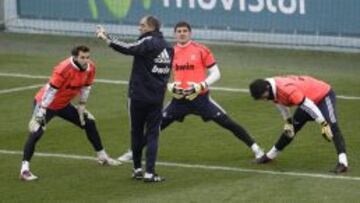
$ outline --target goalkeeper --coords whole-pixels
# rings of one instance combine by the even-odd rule
[[[36,94],[34,104],[34,109],[32,117],[29,123],[29,136],[24,147],[23,159],[20,174],[20,179],[26,181],[31,181],[39,178],[30,172],[30,161],[34,153],[36,144],[42,136],[45,130],[45,126],[50,120],[56,116],[60,117],[83,129],[86,133],[88,139],[97,153],[98,162],[103,165],[111,165],[115,166],[121,163],[109,157],[103,147],[95,123],[95,118],[85,108],[85,107],[95,75],[95,66],[90,60],[90,51],[88,47],[81,45],[73,48],[72,52],[72,56],[64,60],[55,67],[52,75],[48,83]],[[75,106],[69,102],[79,95],[79,104]]]
[[[268,153],[257,160],[258,163],[266,163],[276,158],[280,152],[292,141],[296,133],[309,121],[315,121],[321,126],[322,136],[328,141],[333,141],[338,155],[338,162],[335,168],[332,172],[338,173],[347,172],[348,164],[345,147],[345,143],[337,122],[337,118],[335,110],[336,96],[330,85],[324,82],[308,76],[283,76],[264,79],[257,79],[250,84],[250,90],[252,97],[256,100],[272,100],[277,106],[284,120],[284,130],[279,139]],[[289,106],[299,106],[296,110],[293,116],[290,115]]]
[[[232,120],[220,106],[210,96],[208,87],[218,80],[220,77],[220,72],[213,55],[209,49],[200,43],[191,40],[191,26],[186,22],[180,22],[175,25],[174,30],[177,43],[174,48],[173,72],[174,82],[168,85],[168,90],[172,93],[173,98],[169,104],[164,108],[161,129],[165,128],[175,121],[179,121],[182,122],[187,115],[191,114],[200,115],[205,122],[211,120],[213,121],[222,127],[232,132],[235,136],[246,144],[254,153],[256,158],[260,157],[264,154],[261,148],[256,143],[252,137],[247,133],[245,129]]]

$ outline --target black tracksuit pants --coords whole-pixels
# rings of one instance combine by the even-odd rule
[[[157,155],[160,126],[162,114],[162,103],[158,104],[150,103],[144,101],[129,99],[128,103],[129,107],[129,113],[131,124],[131,146],[133,154],[133,165],[135,169],[141,168],[142,152],[145,146],[147,147],[146,152],[146,172],[151,173],[155,173],[155,164]]]
[[[99,151],[103,149],[102,143],[94,121],[85,117],[85,126],[81,126],[78,112],[76,108],[71,104],[70,104],[65,107],[61,109],[57,110],[53,110],[47,109],[46,116],[46,123],[49,123],[54,116],[58,116],[64,119],[85,130],[88,139],[92,145],[95,151]],[[35,150],[36,144],[40,139],[45,131],[40,127],[36,132],[30,134],[26,142],[24,147],[23,160],[30,161],[32,157]],[[35,103],[34,108],[39,108]]]

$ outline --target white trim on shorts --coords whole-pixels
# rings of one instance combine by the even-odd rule
[[[212,96],[209,96],[209,99],[211,103],[212,103],[222,111],[222,113],[227,114],[225,110],[216,102],[210,97]]]
[[[335,123],[337,122],[334,109],[332,102],[329,96],[328,95],[325,99],[326,105],[329,113],[330,121],[331,123]]]

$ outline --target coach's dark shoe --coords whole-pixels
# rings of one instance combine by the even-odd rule
[[[267,156],[265,153],[264,155],[259,158],[255,159],[255,163],[260,164],[264,164],[272,161],[273,160],[268,157]]]
[[[143,179],[145,183],[150,183],[155,182],[153,183],[157,182],[161,182],[165,181],[165,178],[158,175],[154,173],[154,174],[149,173],[145,173],[144,177]]]
[[[143,173],[142,168],[136,168],[138,169],[133,169],[132,178],[136,180],[142,180],[144,176],[143,177]]]
[[[337,163],[336,167],[332,170],[330,171],[336,174],[345,173],[348,169],[348,167],[341,163]]]

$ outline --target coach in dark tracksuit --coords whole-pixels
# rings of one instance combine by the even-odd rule
[[[155,173],[155,164],[157,153],[159,132],[161,120],[163,103],[167,83],[170,75],[173,52],[172,46],[166,42],[162,34],[159,30],[160,26],[159,20],[152,16],[146,16],[141,19],[139,26],[139,30],[141,34],[137,42],[131,43],[127,43],[113,38],[107,35],[105,30],[100,25],[97,29],[97,37],[104,40],[115,50],[123,54],[129,55],[133,55],[134,59],[128,92],[129,101],[128,106],[130,112],[131,130],[131,142],[133,154],[133,161],[134,167],[133,178],[138,179],[144,179],[145,182],[159,182],[165,179],[159,176]],[[143,147],[147,145],[146,158],[146,169],[144,175],[141,166],[141,160]]]

